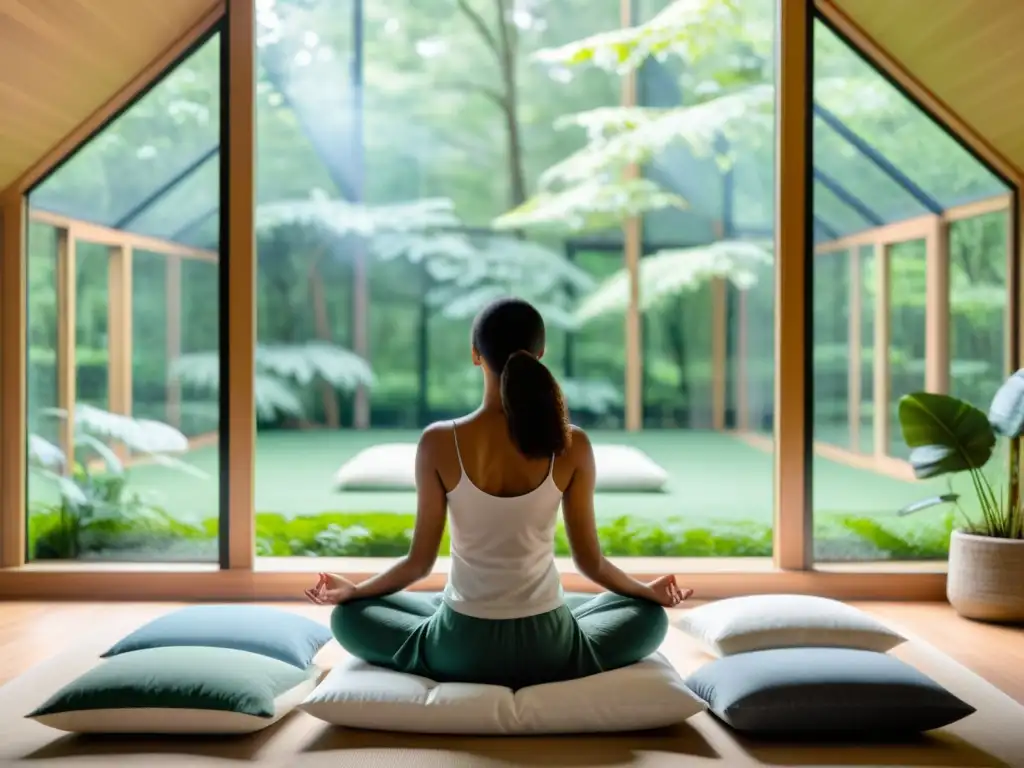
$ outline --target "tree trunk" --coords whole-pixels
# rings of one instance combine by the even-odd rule
[[[509,6],[515,0],[494,0],[497,29],[496,34],[481,14],[474,9],[469,0],[456,0],[458,8],[469,22],[485,45],[494,54],[499,71],[500,82],[496,88],[479,83],[460,84],[461,89],[481,93],[495,103],[501,111],[506,135],[506,158],[509,181],[509,199],[511,207],[517,207],[527,199],[526,181],[523,166],[523,150],[518,111],[518,84],[517,80],[518,30],[510,19]]]
[[[496,0],[498,18],[499,40],[498,56],[502,81],[503,109],[506,133],[508,170],[510,186],[510,207],[515,208],[522,204],[527,198],[525,174],[523,167],[523,151],[520,126],[518,115],[518,83],[517,72],[518,30],[510,19],[508,10],[509,0]]]
[[[691,390],[688,378],[686,330],[684,322],[682,301],[679,301],[673,312],[666,317],[665,328],[670,350],[678,368],[680,377],[679,382],[680,394],[684,405],[681,410],[681,419],[683,423],[677,426],[689,427],[691,423]]]
[[[329,343],[333,342],[326,300],[324,293],[323,284],[319,271],[319,262],[322,254],[322,250],[316,254],[308,271],[308,277],[317,339]],[[340,410],[335,389],[331,383],[322,379],[318,382],[321,393],[325,417],[326,426],[332,429],[340,429]]]

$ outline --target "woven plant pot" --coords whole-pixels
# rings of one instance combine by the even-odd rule
[[[995,538],[954,531],[951,538],[948,567],[947,596],[950,603],[961,616],[972,619],[999,622],[1024,622],[1024,540]]]

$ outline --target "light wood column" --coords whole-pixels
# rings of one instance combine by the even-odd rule
[[[640,306],[640,262],[643,246],[643,220],[641,216],[632,216],[623,223],[624,262],[628,281],[628,301],[625,318],[625,426],[628,431],[640,431],[643,425],[643,354],[642,321]],[[633,68],[622,80],[621,104],[624,108],[637,106],[637,71]],[[620,25],[625,28],[633,26],[632,0],[620,0]],[[640,168],[635,164],[630,164],[625,170],[624,176],[627,181],[640,178]]]
[[[748,304],[748,289],[738,291],[736,362],[736,380],[737,426],[738,431],[749,431],[751,427],[749,413],[749,356],[748,317],[749,313]]]
[[[1006,276],[1007,292],[1007,302],[1005,320],[1005,357],[1007,376],[1021,368],[1024,355],[1022,348],[1024,336],[1021,332],[1022,315],[1024,283],[1021,276],[1022,266],[1024,262],[1024,234],[1020,228],[1024,219],[1024,196],[1017,190],[1011,197],[1011,203],[1007,212]],[[1024,473],[1024,461],[1019,440],[1010,440],[1008,463],[1017,474],[1018,480]],[[1010,483],[1007,502],[1009,508],[1018,508],[1020,504],[1020,488],[1018,483]],[[1019,534],[1024,535],[1023,529]]]
[[[812,567],[811,453],[808,392],[806,384],[809,337],[808,277],[811,244],[809,240],[811,131],[810,127],[812,23],[812,4],[803,0],[781,0],[778,6],[775,185],[777,191],[775,239],[775,353],[776,368],[774,421],[775,435],[775,486],[774,563],[781,569],[804,570]]]
[[[932,218],[926,240],[926,313],[925,330],[926,334],[925,367],[925,389],[930,392],[945,394],[949,392],[950,378],[950,274],[948,224],[939,215]]]
[[[254,386],[255,379],[256,311],[255,169],[256,159],[255,98],[256,76],[255,0],[232,0],[227,7],[227,16],[226,73],[222,68],[222,76],[227,78],[229,110],[221,118],[227,121],[227,146],[222,148],[221,156],[228,164],[228,188],[221,191],[227,210],[227,279],[231,289],[231,302],[220,310],[228,325],[228,433],[220,438],[227,438],[228,470],[227,548],[222,544],[221,561],[232,569],[251,570],[255,556],[254,489],[256,428]]]
[[[109,247],[108,271],[108,411],[131,417],[133,405],[133,308],[132,304],[133,284],[133,251],[131,246],[122,245]],[[127,446],[117,443],[114,447],[115,453],[122,459],[129,458]]]
[[[891,283],[890,248],[887,244],[875,244],[875,286],[873,364],[873,426],[874,454],[877,459],[882,459],[889,454],[890,431],[889,416],[891,395],[889,349],[891,337],[891,322],[890,303]]]
[[[712,342],[711,346],[712,366],[712,425],[715,430],[725,430],[727,399],[728,316],[727,295],[728,285],[724,277],[714,277],[710,283],[711,299],[711,326]]]
[[[16,567],[24,564],[26,553],[26,384],[26,310],[27,292],[26,279],[27,243],[25,198],[13,193],[0,198],[0,567]]]
[[[848,341],[848,428],[850,435],[849,448],[856,453],[860,453],[860,438],[862,387],[862,347],[863,277],[860,247],[853,246],[848,253],[849,263]]]
[[[75,231],[69,228],[57,230],[56,278],[57,296],[57,351],[55,364],[57,391],[57,406],[66,415],[60,423],[58,443],[66,458],[65,474],[71,474],[74,465],[75,449],[75,416],[77,393],[76,331],[77,327],[77,264]]]
[[[166,256],[165,317],[166,358],[167,363],[165,416],[167,423],[176,428],[181,429],[181,382],[174,373],[174,368],[181,355],[181,333],[182,329],[181,302],[182,259],[176,255]]]

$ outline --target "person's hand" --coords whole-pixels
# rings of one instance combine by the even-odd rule
[[[347,579],[336,574],[319,573],[317,583],[313,588],[303,591],[307,598],[312,602],[319,605],[335,605],[343,603],[351,599],[355,592],[357,586]]]
[[[675,607],[693,594],[693,589],[678,586],[675,575],[665,575],[647,584],[652,593],[652,599],[659,604],[668,608]]]

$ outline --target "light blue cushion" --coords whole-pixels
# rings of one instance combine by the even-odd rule
[[[267,607],[251,605],[201,605],[177,610],[148,623],[122,639],[103,655],[109,657],[139,650],[174,646],[200,646],[242,650],[279,660],[302,669],[308,668],[321,648],[332,639],[330,628],[295,613]]]

